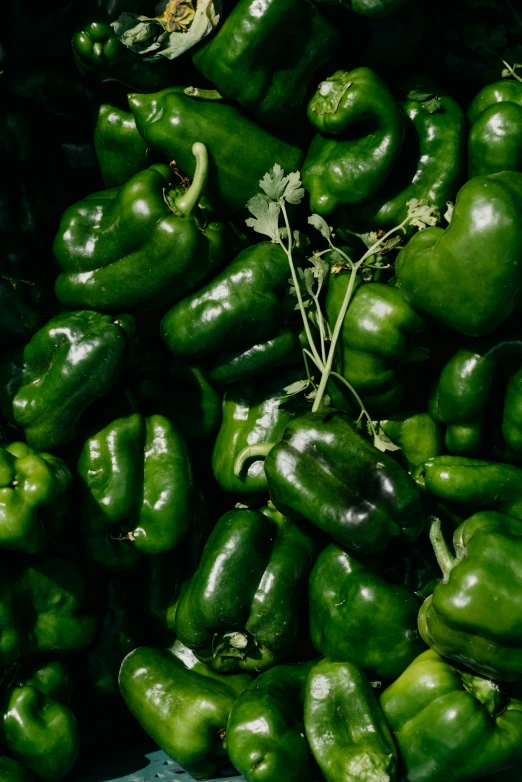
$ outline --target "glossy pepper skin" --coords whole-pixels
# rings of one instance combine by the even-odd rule
[[[397,456],[401,463],[405,464],[410,472],[428,460],[444,453],[444,429],[428,412],[413,412],[405,411],[392,414],[379,422],[385,434],[401,449]]]
[[[280,511],[306,518],[344,545],[363,552],[375,552],[383,550],[391,539],[402,535],[413,540],[424,526],[418,491],[410,477],[391,457],[378,451],[357,432],[347,416],[336,412],[316,412],[294,419],[286,428],[281,441],[270,451],[265,462],[265,470],[272,500]]]
[[[87,584],[76,563],[54,556],[41,563],[29,564],[17,560],[13,563],[3,562],[0,578],[0,667],[6,667],[20,659],[37,654],[70,652],[84,648],[92,642],[96,629],[97,619],[87,604]]]
[[[130,343],[134,333],[134,319],[129,315],[114,317],[88,310],[64,313],[53,318],[36,333],[24,349],[21,365],[18,370],[3,369],[13,373],[8,392],[7,412],[13,417],[16,424],[23,429],[29,446],[39,450],[54,450],[66,444],[73,438],[77,422],[87,407],[104,394],[114,385],[126,361]]]
[[[512,374],[506,387],[502,415],[502,434],[504,443],[516,457],[522,456],[522,394],[520,368],[522,357],[522,342],[515,334],[476,342],[458,350],[444,366],[429,403],[429,407],[432,417],[445,427],[445,443],[448,451],[452,454],[464,456],[477,456],[485,449],[488,431],[491,427],[490,409],[493,395],[502,382],[502,371],[507,368]]]
[[[247,674],[227,676],[217,674],[195,660],[192,654],[184,654],[185,663],[170,651],[141,647],[129,654],[123,661],[119,676],[119,686],[126,704],[145,730],[162,749],[198,781],[214,777],[227,762],[226,751],[223,744],[228,719],[234,702],[251,680]]]
[[[255,455],[247,459],[242,468],[236,471],[236,460],[243,449],[263,443],[277,442],[293,416],[292,412],[286,409],[283,404],[286,396],[284,389],[296,376],[287,373],[264,379],[262,383],[255,381],[239,383],[228,387],[223,400],[223,420],[215,442],[212,457],[212,469],[219,484],[226,491],[239,494],[250,494],[259,491],[267,491],[268,486],[264,470],[264,458]]]
[[[299,607],[304,595],[315,552],[315,543],[308,533],[275,511],[262,512],[250,510],[234,510],[223,515],[214,528],[206,544],[198,569],[181,595],[175,618],[176,635],[182,643],[193,650],[197,658],[218,672],[260,672],[282,661],[289,652],[299,629]]]
[[[314,761],[305,735],[303,713],[306,684],[313,662],[294,665],[279,665],[261,674],[242,692],[232,709],[227,726],[226,747],[233,765],[243,776],[246,782],[278,782],[282,779],[292,782],[316,782],[319,772]]]
[[[55,257],[62,271],[57,280],[55,288],[58,300],[70,309],[93,308],[104,311],[115,312],[155,307],[181,298],[218,268],[224,257],[223,235],[224,226],[220,223],[205,225],[203,213],[201,225],[196,215],[208,169],[208,158],[205,146],[196,142],[193,149],[197,164],[193,183],[188,190],[170,189],[171,171],[167,165],[157,164],[137,174],[119,189],[96,193],[69,208],[62,218],[53,248]]]
[[[466,335],[479,336],[489,334],[515,310],[522,285],[522,172],[503,172],[469,180],[459,191],[451,223],[447,229],[429,228],[415,235],[399,253],[396,264],[396,272],[400,289],[409,303],[417,310]]]
[[[407,215],[407,202],[413,199],[424,199],[438,207],[442,214],[446,211],[446,202],[454,200],[465,173],[466,129],[465,115],[457,102],[434,85],[421,80],[410,83],[410,87],[430,93],[434,92],[439,96],[440,108],[432,114],[423,110],[422,102],[407,97],[401,104],[405,123],[405,137],[401,154],[385,186],[369,204],[347,208],[337,221],[339,225],[357,225],[357,230],[389,230],[401,223]]]
[[[38,452],[20,441],[0,447],[0,548],[24,551],[28,553],[44,550],[51,534],[60,528],[68,508],[67,496],[72,476],[66,464],[59,458],[50,454]]]
[[[4,756],[0,756],[0,778],[5,782],[36,782],[36,778],[26,769],[15,760],[9,757]]]
[[[131,567],[144,554],[158,554],[175,549],[189,532],[194,510],[195,492],[191,464],[186,442],[174,425],[164,416],[143,417],[138,413],[112,422],[85,442],[78,463],[78,473],[85,489],[86,498],[83,525],[85,538],[90,555],[101,566],[116,569]]]
[[[175,160],[185,174],[192,176],[195,169],[194,161],[191,153],[192,145],[198,141],[206,145],[209,156],[209,173],[206,192],[228,211],[243,211],[248,200],[257,193],[259,180],[277,163],[287,172],[299,170],[303,157],[302,151],[296,146],[277,138],[248,119],[234,107],[216,102],[200,100],[186,95],[177,87],[156,93],[145,95],[134,94],[129,96],[129,102],[139,132],[147,143],[169,161]]]
[[[329,63],[339,41],[338,33],[309,0],[269,0],[261,6],[254,0],[239,0],[215,35],[195,51],[192,58],[195,65],[217,88],[222,95],[234,100],[253,112],[257,120],[263,123],[276,123],[291,119],[305,103],[309,86],[317,72]]]
[[[147,145],[138,132],[132,114],[109,104],[101,104],[99,108],[94,131],[94,145],[103,183],[106,188],[121,187],[132,177],[145,169],[154,162],[152,151]]]
[[[414,338],[426,328],[423,319],[414,311],[396,287],[379,283],[364,284],[360,278],[356,281],[355,290],[343,322],[340,338],[336,371],[343,375],[358,393],[369,411],[377,413],[386,412],[397,406],[404,394],[404,385],[400,373],[401,364],[415,346]],[[350,280],[350,274],[330,273],[325,307],[328,321],[333,331]]]
[[[1,708],[2,723],[0,734],[9,752],[25,767],[47,782],[53,782],[63,779],[74,766],[80,747],[80,739],[76,717],[67,704],[70,699],[70,677],[66,665],[60,661],[49,661],[24,675],[18,676],[6,695]]]
[[[522,84],[517,81],[506,80],[494,83],[483,88],[474,99],[468,110],[468,116],[471,126],[468,142],[468,169],[470,177],[486,175],[506,171],[522,171]]]
[[[399,156],[403,142],[404,126],[401,110],[386,86],[370,68],[358,68],[351,72],[339,71],[321,84],[308,106],[308,119],[319,132],[313,140],[302,168],[302,182],[310,192],[310,206],[312,211],[324,215],[330,215],[339,206],[362,203],[371,199],[382,188]],[[353,137],[353,129],[364,120],[368,128],[367,135]]]
[[[522,703],[501,693],[491,681],[466,673],[461,673],[429,649],[419,656],[394,683],[385,690],[380,699],[382,709],[396,741],[401,759],[400,778],[408,782],[467,782],[509,767],[520,761],[522,730]]]
[[[306,686],[304,717],[306,732],[312,751],[326,782],[336,782],[341,779],[345,782],[380,782],[385,779],[394,782],[397,778],[397,754],[392,736],[369,681],[357,666],[346,662],[336,662],[326,659],[317,663],[310,672]]]
[[[309,589],[310,619],[310,629],[313,644],[318,651],[330,660],[355,663],[375,678],[392,679],[397,677],[424,648],[417,630],[418,599],[405,587],[387,582],[372,566],[356,559],[352,554],[336,545],[329,545],[319,556],[311,573]]]
[[[483,511],[472,516],[456,529],[454,536],[455,557],[450,551],[441,532],[439,520],[433,523],[430,535],[444,577],[424,603],[419,614],[419,630],[426,643],[440,654],[495,680],[516,681],[522,679],[522,609],[520,600],[522,535],[520,519],[493,511]]]

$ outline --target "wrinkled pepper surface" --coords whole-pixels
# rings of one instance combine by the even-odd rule
[[[101,104],[99,108],[94,133],[94,144],[97,158],[104,186],[108,188],[121,187],[132,177],[145,169],[154,162],[152,151],[147,145],[138,132],[132,114],[109,104]]]
[[[468,143],[468,167],[469,177],[479,176],[497,173],[503,171],[522,171],[522,82],[511,80],[505,80],[484,87],[475,98],[468,110],[468,118],[471,124],[471,128]]]

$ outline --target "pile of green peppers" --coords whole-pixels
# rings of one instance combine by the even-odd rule
[[[461,0],[458,11],[405,0],[82,0],[38,10],[32,0],[22,9],[16,1],[0,36],[0,154],[4,176],[0,185],[0,782],[93,780],[93,758],[157,744],[189,780],[212,780],[236,772],[244,782],[511,782],[522,778],[522,69],[522,17],[514,5]]]

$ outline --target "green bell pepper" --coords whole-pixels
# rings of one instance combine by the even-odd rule
[[[419,614],[419,630],[425,642],[441,655],[451,658],[481,674],[497,680],[517,681],[522,679],[522,611],[519,597],[522,580],[522,569],[519,564],[522,550],[521,520],[492,510],[474,514],[456,529],[453,540],[456,556],[452,555],[446,543],[438,520],[433,522],[430,535],[444,578],[424,603]]]
[[[51,535],[60,529],[68,509],[68,491],[72,475],[66,464],[58,457],[45,453],[41,453],[20,442],[14,442],[0,447],[0,548],[20,550],[30,553],[43,550],[46,546]]]
[[[139,134],[132,114],[107,104],[101,104],[99,108],[94,133],[94,145],[103,183],[106,188],[122,187],[129,179],[145,169],[153,163],[153,153]]]
[[[357,278],[352,298],[344,319],[339,340],[338,360],[335,368],[355,389],[370,412],[388,412],[401,401],[404,391],[404,384],[400,375],[400,366],[415,346],[414,338],[425,329],[424,321],[410,306],[396,287],[379,283],[364,284],[361,279]],[[326,313],[332,331],[337,320],[350,280],[350,274],[330,273],[326,303]]]
[[[302,182],[310,192],[311,211],[328,216],[339,206],[362,203],[373,198],[387,180],[400,155],[404,132],[404,124],[401,110],[383,81],[370,68],[358,68],[351,72],[339,71],[320,84],[308,107],[308,119],[319,131],[310,145],[302,170]],[[354,130],[362,122],[366,123],[363,135],[354,135]]]
[[[0,756],[0,779],[4,782],[36,782],[36,778],[26,769],[15,760],[5,756]]]
[[[315,551],[315,544],[310,534],[277,512],[267,509],[266,513],[252,510],[234,510],[223,515],[214,528],[205,547],[198,569],[180,597],[175,620],[176,635],[182,643],[193,650],[197,658],[218,672],[234,672],[239,671],[260,672],[282,661],[288,654],[296,638],[300,623],[299,606],[305,593]]]
[[[53,450],[66,444],[73,438],[78,420],[90,404],[102,396],[114,385],[127,359],[135,326],[133,317],[127,315],[116,317],[85,310],[64,313],[53,318],[37,332],[23,350],[23,355],[5,363],[1,371],[4,383],[3,400],[3,412],[23,429],[28,445],[39,450]]]
[[[190,459],[184,438],[169,420],[162,416],[143,417],[139,413],[113,421],[86,441],[80,455],[77,469],[85,490],[86,499],[84,507],[83,528],[89,554],[99,564],[108,568],[119,569],[133,566],[143,554],[159,554],[176,548],[186,536],[191,526],[194,510],[195,492]]]
[[[282,405],[287,397],[284,389],[296,378],[289,373],[265,378],[261,384],[253,381],[236,384],[228,387],[223,400],[223,420],[216,439],[212,455],[212,467],[216,480],[225,491],[238,494],[250,494],[260,491],[267,491],[268,486],[264,471],[264,459],[258,453],[251,458],[243,452],[245,448],[278,441],[287,425],[293,417],[293,413]],[[242,453],[240,464],[236,464],[239,453]]]
[[[169,162],[175,160],[185,174],[192,176],[195,168],[191,150],[194,143],[198,141],[207,146],[209,157],[209,174],[206,192],[225,208],[232,211],[243,211],[248,200],[257,193],[259,180],[277,163],[287,172],[299,170],[303,157],[302,151],[295,145],[277,138],[245,117],[234,107],[217,102],[201,100],[184,94],[179,88],[172,88],[154,94],[144,95],[135,94],[129,96],[129,103],[135,118],[138,130],[146,143],[166,157]]]
[[[371,565],[357,559],[350,553],[335,545],[329,545],[319,556],[312,571],[309,588],[310,630],[313,643],[316,649],[330,660],[355,663],[375,678],[393,679],[399,675],[424,648],[417,630],[418,601],[408,589],[400,585],[387,582]]]
[[[410,472],[429,459],[441,455],[444,450],[444,434],[442,426],[427,412],[402,412],[392,414],[386,419],[381,419],[379,422],[385,434],[402,450],[396,456]]]
[[[337,412],[315,412],[294,419],[286,428],[281,441],[269,452],[265,464],[265,471],[272,500],[280,512],[308,519],[341,543],[355,549],[366,552],[382,551],[392,539],[402,535],[413,540],[421,531],[424,523],[420,504],[419,493],[411,478],[393,458],[379,451],[358,433],[347,416]]]
[[[431,649],[419,656],[394,683],[389,686],[381,696],[381,707],[397,743],[401,760],[401,779],[420,782],[469,782],[518,763],[522,756],[522,703],[503,694],[494,683],[468,673],[461,673],[452,667]]]
[[[37,654],[75,651],[84,648],[92,642],[96,629],[97,619],[87,604],[87,584],[76,563],[54,556],[40,563],[29,564],[25,561],[3,562],[0,577],[0,667],[9,666],[21,658]]]
[[[503,172],[484,177],[477,177],[467,182],[459,192],[450,226],[445,230],[438,228],[429,228],[416,234],[400,252],[396,262],[396,273],[400,289],[413,308],[464,334],[476,337],[490,333],[509,316],[517,305],[522,285],[522,172]]]
[[[16,680],[5,695],[0,713],[2,720],[0,734],[7,749],[21,764],[47,782],[53,782],[63,779],[74,766],[80,747],[80,740],[76,718],[67,704],[70,698],[69,674],[64,662],[51,661],[23,676],[17,675]]]
[[[183,660],[174,655],[171,651],[140,647],[131,652],[123,661],[119,677],[120,690],[129,709],[157,744],[197,780],[208,779],[215,776],[226,763],[227,757],[224,745],[227,723],[233,703],[252,679],[248,674],[226,676],[215,673],[200,663],[190,654],[183,654]]]
[[[319,772],[313,759],[304,731],[303,714],[306,682],[314,662],[294,665],[279,665],[261,674],[243,691],[233,706],[228,722],[226,734],[226,747],[233,765],[243,776],[246,782],[279,782],[283,779],[287,782],[317,782]]]
[[[154,165],[136,175],[120,188],[96,193],[69,208],[63,216],[54,244],[54,254],[62,271],[57,280],[55,289],[58,300],[70,309],[89,308],[112,312],[159,306],[183,297],[217,269],[225,257],[222,236],[224,226],[220,223],[205,224],[203,211],[201,224],[196,213],[208,171],[208,158],[205,146],[195,142],[192,152],[197,161],[193,183],[186,192],[179,188],[169,190],[171,172],[168,166],[161,164]]]
[[[522,171],[522,84],[517,81],[500,81],[483,88],[474,99],[468,110],[468,116],[471,126],[468,143],[468,164],[469,178],[506,171]]]
[[[327,782],[362,782],[383,782],[394,782],[397,778],[397,754],[394,742],[370,683],[356,665],[345,662],[333,662],[327,659],[317,663],[310,672],[306,687],[304,714],[306,733],[314,756]]]
[[[413,199],[424,199],[438,207],[441,213],[445,212],[447,202],[454,201],[465,171],[466,125],[465,115],[457,102],[426,80],[412,81],[405,93],[410,96],[401,104],[406,126],[405,138],[401,154],[386,185],[371,202],[346,209],[342,214],[336,215],[338,226],[357,224],[357,230],[390,230],[401,223],[407,215],[407,203]],[[418,94],[436,94],[441,106],[432,113],[424,109],[425,102],[417,99]]]
[[[221,94],[252,110],[259,122],[276,123],[291,119],[305,103],[309,86],[317,72],[330,62],[340,41],[337,31],[317,10],[310,0],[269,0],[261,6],[254,0],[239,0],[215,35],[196,50],[192,57],[194,63],[207,79],[214,83]]]

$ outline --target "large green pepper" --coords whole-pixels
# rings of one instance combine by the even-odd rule
[[[338,206],[363,203],[374,197],[386,181],[399,157],[403,141],[404,125],[401,111],[387,87],[373,71],[367,68],[359,68],[351,72],[339,71],[320,85],[308,108],[308,119],[320,131],[313,140],[302,168],[302,182],[310,192],[310,205],[313,212],[329,216]],[[354,135],[354,128],[365,122],[364,135]]]
[[[377,283],[364,284],[358,277],[340,334],[338,357],[336,369],[355,389],[371,412],[387,412],[398,404],[404,394],[404,384],[400,375],[400,366],[414,347],[414,338],[425,329],[424,321],[411,307],[396,287]],[[350,274],[331,273],[329,277],[326,310],[329,323],[333,330],[350,281]]]
[[[468,163],[469,177],[479,176],[511,170],[522,171],[522,84],[518,81],[501,81],[484,87],[474,99],[468,111],[468,118],[471,124],[468,146]]]
[[[414,308],[467,335],[478,336],[490,333],[512,313],[517,304],[522,285],[522,172],[503,172],[484,177],[477,177],[467,182],[459,192],[450,226],[445,230],[438,228],[429,228],[416,234],[397,256],[396,270],[400,289]]]
[[[395,782],[397,775],[397,755],[394,742],[370,683],[356,665],[344,662],[333,662],[327,659],[319,662],[312,668],[307,682],[304,713],[306,733],[314,756],[327,782],[383,782]]]
[[[47,544],[49,537],[60,529],[68,509],[67,493],[71,479],[71,472],[63,461],[58,457],[32,449],[22,442],[14,442],[0,447],[0,548],[15,549],[32,553],[43,550]]]
[[[54,253],[62,271],[56,282],[56,296],[62,304],[70,309],[89,308],[112,312],[161,305],[183,297],[219,267],[224,257],[224,249],[222,239],[223,223],[210,223],[207,227],[203,215],[200,223],[196,214],[207,174],[208,158],[205,146],[195,142],[193,150],[197,165],[193,183],[186,192],[179,188],[169,190],[171,172],[168,166],[162,164],[154,165],[136,175],[120,188],[96,193],[69,208],[63,216],[54,244]]]
[[[264,470],[264,458],[258,454],[250,458],[244,453],[240,466],[236,464],[237,457],[246,448],[264,443],[278,442],[286,426],[293,417],[293,413],[282,405],[286,398],[284,388],[292,382],[292,376],[288,373],[264,379],[261,384],[255,381],[241,383],[230,386],[226,392],[223,401],[223,420],[216,439],[212,455],[212,468],[217,481],[225,491],[241,494],[248,494],[267,490],[268,486]]]
[[[433,522],[430,535],[443,575],[442,581],[424,603],[419,614],[419,628],[424,641],[439,653],[469,667],[476,672],[498,680],[517,681],[522,679],[522,610],[520,596],[522,581],[522,533],[520,519],[491,510],[475,514],[457,528],[453,540],[456,556],[452,555],[445,541],[438,521]]]
[[[233,703],[252,679],[246,674],[223,676],[212,671],[200,663],[190,654],[183,654],[183,660],[174,655],[171,651],[140,647],[129,654],[122,663],[119,678],[120,689],[126,704],[145,730],[163,750],[175,760],[197,780],[207,779],[215,776],[226,763],[227,757],[224,745],[227,723]]]
[[[260,672],[281,661],[290,651],[299,629],[300,609],[315,551],[315,545],[310,535],[288,519],[273,511],[260,512],[251,510],[235,510],[227,513],[218,521],[208,540],[198,569],[181,596],[176,613],[175,628],[177,637],[196,654],[198,658],[216,671],[225,672],[245,671]]]
[[[459,349],[444,366],[429,404],[431,414],[435,420],[446,427],[445,444],[450,453],[465,456],[473,456],[482,452],[487,444],[487,434],[491,432],[492,426],[491,404],[494,393],[502,382],[502,370],[508,369],[510,376],[505,393],[501,426],[504,443],[519,459],[522,455],[522,390],[521,386],[522,352],[522,341],[517,336],[506,335],[485,341],[479,341]]]
[[[406,411],[393,414],[386,419],[381,419],[379,422],[385,434],[401,449],[396,457],[411,471],[429,459],[440,455],[444,450],[444,433],[442,428],[427,411],[414,413]]]
[[[254,0],[239,0],[217,33],[194,52],[192,60],[204,76],[215,84],[222,95],[235,100],[252,111],[261,122],[273,123],[291,119],[305,103],[309,86],[317,71],[330,62],[338,43],[338,35],[335,29],[317,10],[309,0],[269,0],[262,5]]]
[[[88,646],[94,638],[97,620],[87,605],[87,584],[77,565],[70,561],[55,557],[34,565],[18,561],[11,563],[4,560],[0,577],[0,668],[10,665],[21,658],[36,654],[74,651]]]
[[[74,765],[80,748],[80,740],[76,718],[67,704],[70,698],[69,673],[64,663],[59,661],[50,661],[22,675],[17,674],[14,683],[5,695],[0,711],[2,719],[0,734],[9,752],[25,767],[47,782],[53,782],[63,779]]]
[[[0,779],[4,782],[36,782],[36,778],[26,769],[13,759],[5,756],[0,756]]]
[[[418,601],[408,589],[400,585],[388,583],[371,565],[358,560],[350,553],[335,545],[330,545],[319,555],[310,578],[309,596],[311,637],[315,648],[330,660],[355,663],[376,678],[392,679],[397,677],[424,648],[417,630]]]
[[[3,368],[4,384],[4,412],[23,428],[28,445],[39,450],[53,450],[64,445],[73,438],[77,422],[87,407],[104,394],[114,385],[128,357],[130,340],[134,332],[134,319],[130,316],[114,317],[87,310],[61,314],[52,319],[35,334],[24,350],[20,362],[16,359],[5,364]]]
[[[170,161],[174,160],[187,175],[193,175],[195,168],[191,152],[193,143],[199,141],[208,148],[210,166],[207,186],[208,192],[220,205],[233,211],[243,211],[248,200],[257,193],[260,179],[277,163],[287,172],[299,170],[303,157],[302,151],[296,146],[277,138],[248,119],[232,106],[187,96],[178,87],[149,95],[130,95],[129,100],[138,130],[146,142]]]
[[[153,153],[139,134],[132,114],[107,104],[101,104],[99,108],[94,133],[94,145],[103,182],[106,188],[121,187],[132,177],[142,171],[153,163]]]
[[[90,555],[102,566],[117,569],[131,567],[144,554],[159,554],[176,548],[188,533],[194,513],[195,493],[190,459],[184,438],[168,419],[162,416],[152,416],[145,418],[137,413],[125,418],[117,419],[88,439],[83,446],[78,463],[78,472],[86,491],[83,524],[84,533]]]
[[[225,377],[219,376],[220,381],[248,377],[268,370],[274,361],[276,366],[281,362],[281,354],[270,344],[285,327],[286,305],[285,295],[288,289],[289,272],[287,258],[281,248],[271,242],[263,242],[243,250],[221,273],[205,286],[172,307],[163,317],[160,334],[172,352],[178,356],[199,362],[206,360],[217,362],[210,370],[209,377],[216,380],[216,366],[229,367]],[[237,351],[234,362],[230,357],[231,351]],[[235,362],[235,372],[230,375]]]
[[[384,549],[390,540],[401,535],[411,539],[415,538],[424,526],[418,491],[409,475],[388,455],[379,451],[358,433],[347,416],[336,412],[316,412],[294,419],[286,428],[281,441],[269,452],[264,466],[272,500],[282,513],[293,513],[308,519],[340,542],[360,551],[375,552]]]
[[[443,660],[431,649],[419,656],[393,684],[381,696],[381,707],[397,743],[401,760],[401,779],[409,782],[468,782],[509,767],[520,761],[522,754],[522,703],[503,694],[494,683],[468,673],[460,673]]]
[[[306,681],[314,663],[303,663],[296,665],[281,665],[264,672],[245,689],[234,704],[228,722],[226,736],[226,747],[233,765],[243,775],[246,782],[306,782],[316,782],[319,773],[312,756],[304,731],[303,714]]]
[[[439,92],[438,88],[422,80],[411,83],[410,97],[402,105],[406,126],[406,133],[401,155],[386,185],[370,203],[348,208],[343,215],[339,215],[338,224],[357,225],[357,230],[389,230],[401,223],[407,215],[407,203],[413,199],[425,199],[445,213],[447,202],[454,200],[465,170],[466,123],[464,114],[458,103],[450,97]],[[424,102],[415,98],[419,94],[437,93],[441,106],[432,113],[424,110]]]

